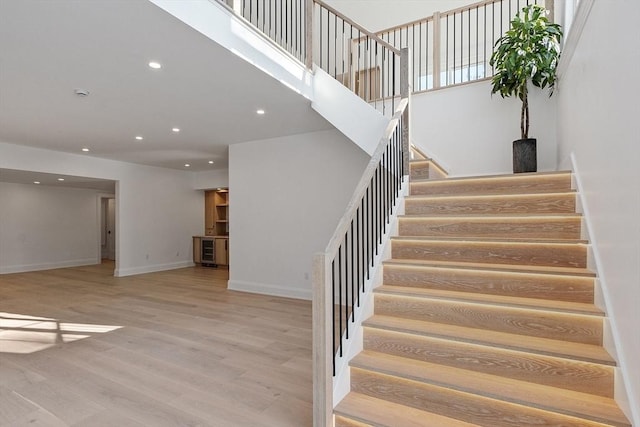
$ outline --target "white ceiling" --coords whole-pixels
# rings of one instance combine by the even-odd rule
[[[28,184],[32,185],[36,182],[43,186],[87,189],[98,190],[105,193],[115,194],[115,181],[84,177],[44,173],[29,171],[6,169],[0,169],[0,182],[23,184]]]
[[[331,128],[329,124],[311,109],[309,101],[202,35],[146,0],[0,0],[0,141],[80,154],[84,146],[91,150],[84,155],[184,170],[188,162],[192,171],[227,168],[228,144]],[[164,65],[161,70],[152,70],[147,65],[152,59]],[[88,90],[90,95],[82,99],[73,93],[78,88]],[[254,111],[263,107],[268,114],[259,117]],[[135,135],[143,135],[143,141],[135,141]],[[179,133],[172,132],[173,126],[182,129]]]

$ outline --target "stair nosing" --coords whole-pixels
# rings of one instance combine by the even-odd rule
[[[555,357],[605,365],[614,367],[618,364],[603,347],[591,344],[559,342],[560,344],[582,349],[579,354],[572,354],[566,351],[562,352],[557,350],[559,348],[558,341],[551,338],[527,337],[528,347],[513,344],[519,336],[515,334],[505,332],[481,330],[482,334],[473,334],[474,338],[461,336],[460,331],[467,331],[471,334],[474,328],[455,325],[447,325],[417,320],[397,318],[393,316],[375,314],[363,322],[363,327],[403,333],[486,346]],[[457,336],[454,332],[438,333],[419,328],[424,325],[432,325],[437,326],[439,330],[445,329],[457,331]],[[601,350],[602,357],[584,357],[585,350],[595,350]],[[399,327],[389,323],[388,319],[399,319],[406,327]],[[489,340],[488,336],[492,337],[493,341]],[[530,344],[537,344],[536,346]]]
[[[503,238],[466,237],[435,236],[393,236],[389,239],[400,241],[421,241],[450,242],[483,243],[501,243],[515,245],[519,244],[524,245],[588,245],[590,241],[582,239],[547,239],[519,238],[515,239]]]
[[[534,172],[530,173],[508,174],[483,175],[477,176],[452,177],[437,179],[432,179],[414,180],[413,183],[430,182],[451,182],[469,180],[498,180],[502,179],[507,180],[511,179],[520,180],[531,177],[536,177],[545,176],[543,177],[558,175],[558,176],[565,175],[572,175],[572,171],[550,171],[546,172]]]
[[[429,289],[391,285],[382,285],[373,290],[374,294],[427,299],[433,300],[454,301],[469,304],[526,310],[534,310],[540,312],[546,312],[584,316],[596,317],[600,318],[605,316],[604,312],[592,304],[563,301],[563,304],[570,306],[565,308],[547,306],[555,300],[549,300],[498,295],[493,295],[456,291],[445,291],[434,289]],[[484,295],[496,300],[484,300],[477,297]],[[592,307],[596,310],[587,310],[586,307],[581,309],[580,306],[587,306]],[[528,299],[533,305],[524,304]],[[572,304],[576,306],[574,309],[571,308]],[[538,306],[533,303],[540,303]]]
[[[436,261],[432,260],[409,260],[396,258],[392,258],[383,262],[383,265],[413,267],[421,267],[447,269],[473,270],[492,271],[500,273],[521,274],[550,275],[565,277],[572,277],[595,278],[596,274],[592,271],[586,268],[568,267],[558,267],[502,264],[479,263],[463,262]]]
[[[622,414],[613,399],[529,382],[432,363],[388,355],[369,350],[365,350],[348,363],[351,367],[423,383],[496,400],[570,416],[586,419],[597,422],[621,424],[621,420],[617,420],[590,412],[585,412],[584,409],[592,409],[596,406],[600,406],[599,410],[606,410],[607,405]],[[398,359],[403,359],[403,365],[400,369],[396,366],[392,368],[373,367],[371,361],[366,361],[371,358],[391,359],[392,363]],[[452,373],[465,376],[464,384],[460,381],[454,382]],[[573,407],[568,409],[566,401],[568,397],[573,401]],[[494,386],[491,391],[479,383],[488,383]],[[562,406],[549,404],[557,401],[565,401]],[[437,371],[438,375],[429,376],[423,373]],[[522,394],[524,389],[526,396],[517,397],[518,393]],[[406,372],[411,368],[421,368]],[[584,403],[592,400],[588,406]],[[477,384],[471,385],[472,380]],[[498,383],[502,387],[495,387]],[[474,380],[471,374],[476,377]]]
[[[348,412],[348,410],[341,408],[341,404],[344,400],[348,399],[350,394],[353,397],[357,397],[361,396],[374,402],[380,402],[385,405],[394,407],[398,407],[415,415],[420,414],[435,416],[441,421],[450,420],[455,423],[456,426],[468,426],[470,427],[474,425],[467,422],[428,411],[400,404],[360,393],[351,391],[343,400],[337,404],[333,411],[336,414],[343,417],[348,418],[376,427],[393,427],[398,424],[389,425],[386,423],[381,423],[361,415]]]
[[[514,194],[494,193],[489,192],[480,194],[474,193],[457,193],[453,194],[449,193],[439,194],[409,195],[404,197],[406,200],[410,200],[439,199],[437,200],[446,199],[476,199],[500,197],[503,198],[521,198],[547,196],[545,197],[556,196],[577,196],[577,191],[573,189],[569,189],[564,191],[547,192],[543,193],[528,193],[522,194],[518,193]]]
[[[566,219],[579,219],[584,216],[580,213],[535,213],[531,214],[527,213],[493,214],[477,214],[461,215],[421,214],[408,214],[398,215],[398,219],[441,219],[445,220],[458,219],[466,220],[475,219],[488,219],[493,220],[502,219],[521,219],[525,218],[530,219],[536,218],[543,219],[557,219],[561,218]]]

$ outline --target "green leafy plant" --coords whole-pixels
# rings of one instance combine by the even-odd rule
[[[521,139],[528,139],[529,123],[528,85],[529,81],[536,87],[542,88],[549,87],[551,97],[556,80],[556,69],[560,55],[560,41],[563,34],[560,26],[549,21],[546,16],[546,8],[536,5],[530,5],[523,8],[511,22],[510,28],[501,38],[496,41],[495,48],[490,60],[490,65],[494,66],[494,75],[492,79],[492,94],[499,93],[503,97],[517,96],[522,102],[521,119]]]

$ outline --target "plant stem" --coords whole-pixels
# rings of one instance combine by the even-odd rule
[[[523,89],[521,92],[522,105],[521,116],[521,139],[528,139],[529,121],[529,115],[528,96],[528,92],[526,82]]]

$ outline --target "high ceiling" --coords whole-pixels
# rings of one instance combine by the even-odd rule
[[[325,129],[331,126],[311,109],[309,101],[165,12],[146,0],[0,0],[0,141],[123,161],[185,170],[185,163],[194,171],[227,168],[228,144]],[[148,66],[149,61],[161,62],[162,68],[156,71]],[[76,89],[86,90],[90,94],[84,98],[75,94]],[[256,109],[266,109],[266,115],[256,115]]]

